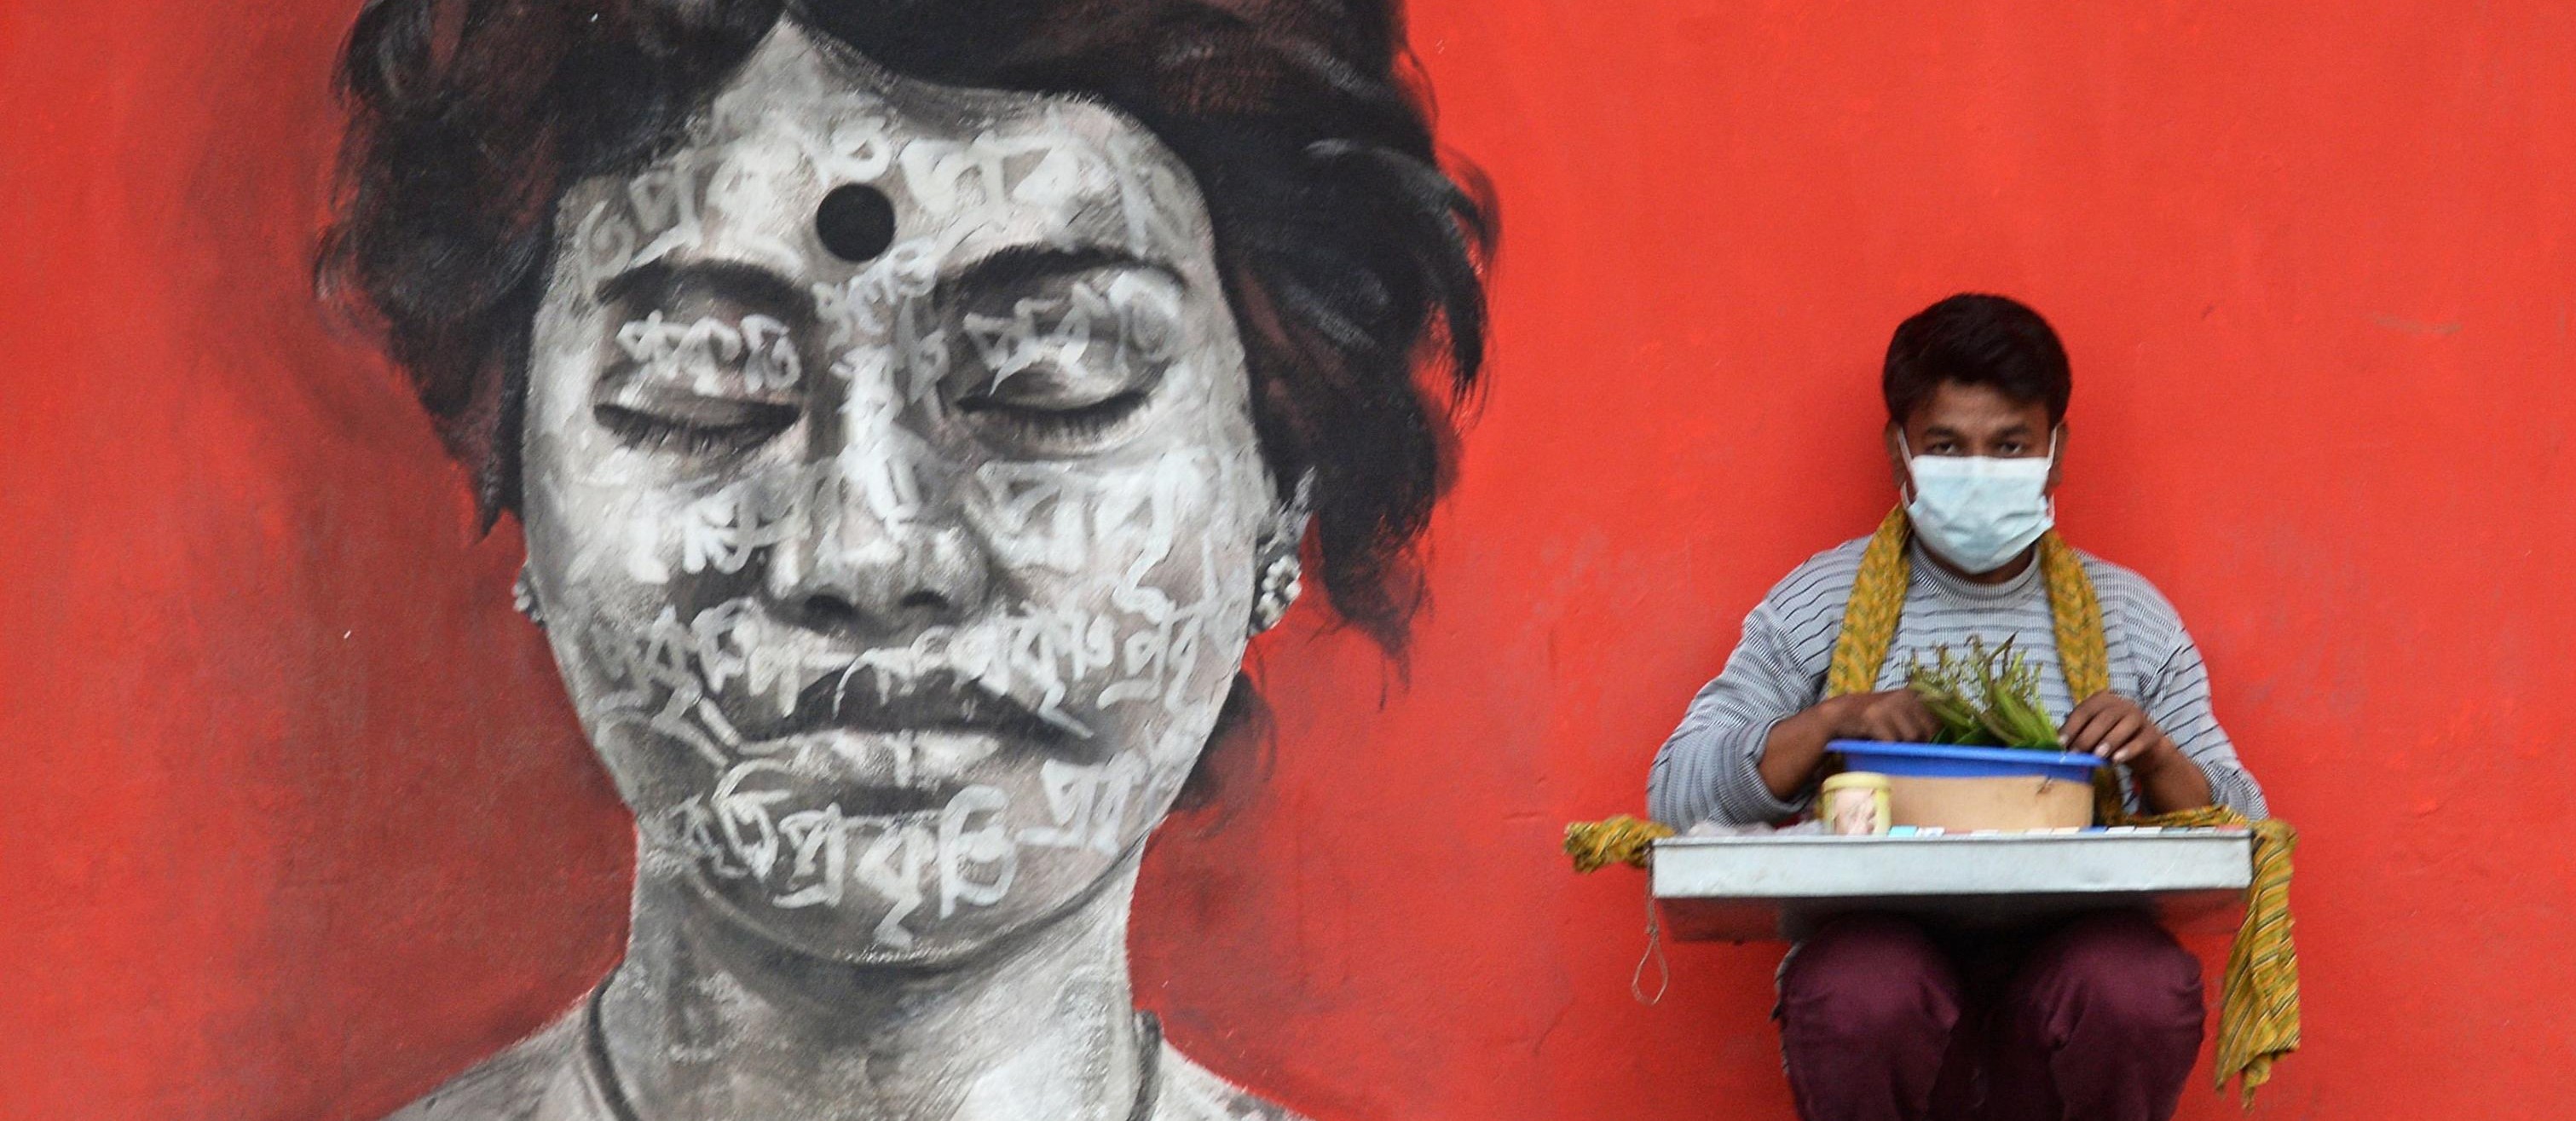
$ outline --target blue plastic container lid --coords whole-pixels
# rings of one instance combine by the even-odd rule
[[[2044,752],[2035,750],[1934,744],[1837,740],[1829,742],[1828,749],[1843,755],[1850,769],[1907,777],[1975,777],[2042,776],[2074,782],[2090,782],[2094,771],[2107,764],[2091,754]]]

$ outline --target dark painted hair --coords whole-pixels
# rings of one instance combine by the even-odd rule
[[[2052,426],[2064,419],[2072,392],[2068,358],[2055,332],[2037,312],[2007,297],[1982,294],[1957,294],[1937,302],[1899,325],[1891,340],[1883,368],[1882,390],[1891,423],[1901,425],[1944,382],[1989,386],[2018,403],[2045,403]]]
[[[1495,236],[1490,191],[1471,166],[1444,173],[1393,0],[371,0],[357,18],[339,75],[353,114],[342,164],[339,218],[320,252],[321,288],[373,321],[451,450],[472,472],[486,523],[519,502],[518,438],[531,328],[548,272],[557,199],[583,178],[638,170],[668,149],[777,20],[790,15],[892,70],[944,84],[1080,96],[1120,110],[1160,137],[1191,170],[1211,212],[1218,265],[1246,345],[1258,439],[1284,489],[1311,468],[1320,581],[1339,613],[1397,653],[1422,590],[1410,553],[1452,471],[1457,413],[1476,388],[1486,326],[1481,268]]]

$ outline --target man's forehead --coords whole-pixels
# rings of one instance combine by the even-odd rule
[[[2044,426],[2046,422],[2043,407],[2003,410],[1919,410],[1916,415],[1917,424],[1927,429],[1976,430],[2003,430],[2019,427]]]
[[[1945,428],[1960,430],[1998,430],[2033,424],[2045,427],[2047,405],[2043,400],[2019,401],[1991,385],[1944,380],[1914,407],[1910,419],[1913,426],[1926,429]]]

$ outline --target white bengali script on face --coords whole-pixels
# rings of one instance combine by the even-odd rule
[[[649,866],[674,868],[776,911],[847,913],[880,949],[907,950],[951,920],[1065,896],[1103,873],[1149,830],[1201,751],[1243,649],[1253,532],[1270,517],[1271,490],[1252,438],[1240,346],[1214,274],[1204,216],[1185,174],[1142,130],[1097,111],[1011,95],[970,126],[822,72],[839,65],[762,49],[687,144],[639,175],[587,185],[567,200],[554,284],[540,313],[527,460],[532,567],[546,589],[549,628],[578,709],[638,812]],[[795,616],[781,589],[781,555],[827,552],[830,562],[866,572],[973,571],[972,601],[934,623],[846,634]],[[780,739],[758,730],[796,722],[820,681],[883,689],[937,676],[1022,706],[1053,733],[1045,742],[953,729],[851,728]],[[1013,292],[942,292],[962,264],[999,246],[1063,247],[1084,229],[1177,272],[1108,265]],[[793,311],[727,301],[636,307],[604,295],[643,267],[706,263],[765,270],[804,298]],[[870,183],[896,202],[898,239],[865,263],[833,260],[806,231],[822,191]],[[961,400],[1043,401],[1029,416],[1088,416],[1133,397],[1147,402],[1114,440],[1041,419],[1005,438],[959,435]],[[734,431],[691,416],[762,417],[793,416],[769,442],[697,446]],[[851,790],[933,793],[937,803],[890,810],[851,801]],[[611,430],[609,412],[650,425],[678,415],[677,436]]]

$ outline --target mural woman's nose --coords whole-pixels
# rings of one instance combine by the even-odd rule
[[[899,409],[861,383],[843,410],[843,436],[837,456],[812,465],[809,485],[795,502],[794,525],[775,549],[763,577],[773,604],[788,618],[817,629],[854,629],[875,638],[896,638],[973,618],[985,607],[993,584],[992,555],[950,498],[950,474],[927,441],[898,421]]]
[[[991,587],[990,558],[970,528],[953,516],[926,508],[915,516],[884,519],[866,509],[866,500],[833,473],[819,477],[793,531],[774,548],[764,575],[765,589],[775,608],[790,621],[819,630],[854,631],[872,638],[898,640],[927,628],[964,622],[981,612]]]

